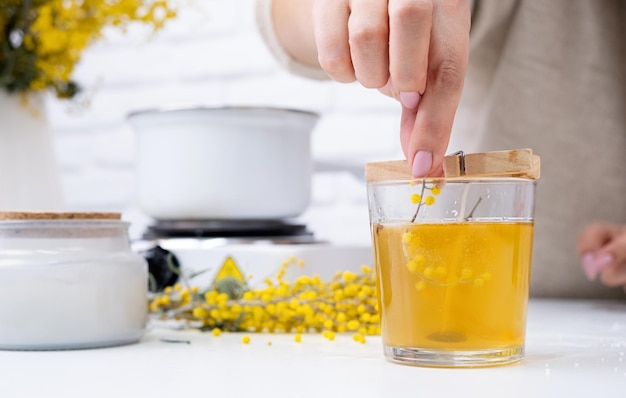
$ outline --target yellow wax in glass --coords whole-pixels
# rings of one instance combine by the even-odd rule
[[[373,231],[382,325],[383,342],[386,346],[424,349],[453,350],[495,349],[521,347],[524,342],[532,247],[533,226],[531,222],[469,222],[424,224],[418,223],[374,224]]]

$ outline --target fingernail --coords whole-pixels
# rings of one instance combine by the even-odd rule
[[[587,253],[582,256],[581,260],[584,272],[588,280],[593,281],[597,276],[598,272],[599,272],[613,263],[613,255],[609,253],[603,253],[597,256],[592,253]]]
[[[416,92],[400,92],[399,96],[401,104],[406,108],[411,109],[416,109],[419,102],[421,98],[420,94]]]
[[[431,169],[432,165],[432,153],[429,151],[418,151],[415,155],[413,163],[412,170],[413,177],[419,178],[421,177],[425,177]]]
[[[609,253],[603,253],[595,257],[595,265],[597,270],[600,271],[613,263],[613,255]]]
[[[597,270],[596,270],[594,258],[592,253],[587,253],[582,256],[581,261],[583,270],[587,279],[590,281],[594,281],[597,275]]]

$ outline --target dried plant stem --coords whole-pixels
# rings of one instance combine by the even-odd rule
[[[466,184],[463,191],[461,201],[461,208],[458,217],[458,221],[463,221],[465,218],[465,214],[467,202],[468,193],[469,193],[470,184]]]
[[[463,191],[461,202],[461,207],[458,218],[458,221],[468,221],[472,218],[475,211],[482,200],[482,196],[480,196],[468,214],[465,217],[468,196],[469,192],[470,184],[466,184]]]
[[[472,218],[473,218],[473,214],[478,206],[482,200],[482,196],[480,196],[475,204],[468,215],[465,219],[465,221],[467,221]]]
[[[411,220],[411,223],[415,222],[415,221],[423,203],[423,198],[425,190],[425,183],[426,185],[425,179],[422,179],[422,187],[420,195],[420,200],[416,210]]]

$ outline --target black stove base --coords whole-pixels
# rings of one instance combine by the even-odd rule
[[[218,237],[222,238],[245,237],[280,237],[303,236],[312,236],[311,232],[307,230],[306,225],[293,223],[282,220],[171,220],[160,220],[149,226],[143,236],[144,239],[170,238],[187,238],[191,237],[200,238],[205,238]]]

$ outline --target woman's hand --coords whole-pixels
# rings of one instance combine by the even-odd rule
[[[452,125],[461,94],[467,65],[469,49],[470,11],[468,0],[315,0],[313,4],[313,27],[319,63],[329,76],[340,83],[357,81],[367,88],[377,88],[384,93],[397,99],[402,103],[401,134],[401,145],[415,177],[442,175],[442,163],[449,141]]]
[[[583,229],[579,236],[577,243],[577,248],[581,261],[584,272],[589,280],[594,280],[599,273],[601,282],[608,286],[613,287],[622,286],[626,288],[626,225],[619,225],[607,223],[595,223],[589,225]]]

